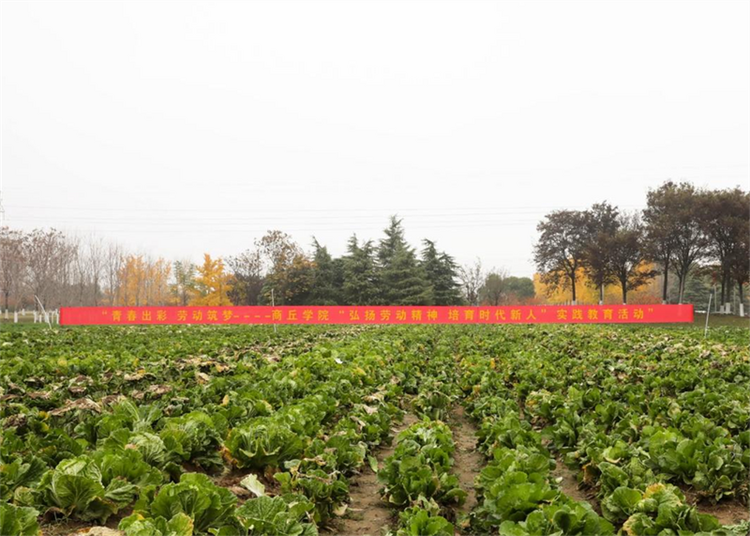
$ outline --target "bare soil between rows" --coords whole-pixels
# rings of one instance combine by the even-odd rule
[[[375,474],[368,465],[362,471],[361,475],[353,479],[350,488],[351,502],[346,515],[336,521],[330,533],[342,536],[376,536],[384,533],[389,527],[397,522],[398,509],[391,508],[381,499],[380,492],[381,486]],[[451,412],[448,423],[452,431],[455,445],[453,473],[458,477],[461,488],[467,492],[467,499],[459,509],[459,513],[467,514],[476,506],[477,500],[474,485],[475,478],[485,463],[483,456],[476,450],[476,429],[472,421],[465,416],[463,407],[457,404]],[[418,420],[413,414],[406,414],[403,422],[393,429],[394,436]],[[378,451],[377,458],[379,465],[394,452],[395,443]]]
[[[454,457],[453,473],[458,477],[461,488],[467,491],[467,499],[458,511],[462,513],[468,513],[477,505],[477,500],[474,482],[476,477],[486,463],[485,459],[477,449],[477,438],[475,425],[466,415],[462,406],[458,405],[453,408],[450,418],[450,424],[456,446]]]
[[[396,511],[388,506],[382,499],[380,495],[381,486],[377,478],[377,474],[370,469],[369,464],[365,464],[360,475],[352,479],[349,490],[350,502],[345,516],[334,521],[329,531],[322,532],[344,536],[363,535],[377,536],[395,521]],[[419,420],[413,414],[407,413],[401,423],[393,428],[392,432],[394,437],[400,432]],[[391,444],[376,451],[376,458],[380,467],[387,457],[392,455],[395,449],[395,440]]]
[[[330,527],[321,530],[321,534],[341,536],[381,536],[398,521],[398,509],[390,507],[380,496],[381,485],[369,464],[364,464],[360,474],[350,480],[350,504],[344,516],[333,521]],[[456,446],[452,471],[458,477],[461,488],[467,492],[467,499],[456,513],[467,514],[478,504],[474,484],[475,479],[487,462],[476,448],[476,427],[473,421],[465,415],[464,408],[458,404],[453,407],[448,420]],[[118,522],[130,513],[129,509],[111,517],[106,526],[94,526],[90,523],[64,519],[43,524],[41,528],[44,536],[84,535],[91,531],[91,535],[111,536],[123,533],[116,530]],[[722,525],[733,525],[750,519],[750,508],[736,499],[723,501],[717,504],[697,500],[697,495],[689,489],[683,489],[688,503],[695,505],[699,513],[714,515]],[[601,515],[601,508],[593,490],[579,487],[575,472],[558,459],[553,476],[560,479],[559,486],[564,493],[576,501],[587,502]],[[213,478],[217,485],[230,489],[242,503],[251,495],[239,485],[239,481],[247,475],[248,471],[231,470]],[[389,445],[378,449],[375,454],[379,467],[394,452],[395,444],[395,440]],[[393,437],[417,421],[417,416],[407,412],[402,422],[392,428]],[[257,475],[273,495],[275,482],[266,475]],[[457,526],[458,534],[468,534],[461,531],[461,527]]]
[[[737,499],[726,499],[717,504],[712,504],[707,501],[698,501],[698,496],[694,491],[681,487],[681,491],[685,494],[687,503],[695,506],[698,512],[715,516],[722,525],[734,525],[744,521],[750,520],[750,507],[743,504]],[[557,464],[555,469],[552,473],[555,477],[563,479],[559,482],[560,489],[567,495],[577,501],[588,502],[597,513],[601,514],[601,508],[593,489],[582,489],[577,481],[575,472],[567,467],[561,460],[557,459]]]

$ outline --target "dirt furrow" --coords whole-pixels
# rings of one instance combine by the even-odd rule
[[[556,468],[550,473],[553,477],[560,480],[558,484],[563,493],[574,500],[581,502],[588,502],[597,513],[601,515],[601,508],[593,490],[589,490],[581,489],[576,478],[576,473],[565,465],[562,459],[559,456],[556,460]]]
[[[743,504],[737,499],[725,500],[715,505],[705,502],[699,502],[696,504],[694,499],[690,499],[690,494],[686,492],[686,496],[690,504],[694,504],[700,513],[707,514],[715,516],[722,525],[734,525],[750,519],[750,510],[748,506]]]
[[[345,516],[337,520],[333,529],[329,533],[344,536],[364,535],[377,536],[383,532],[383,527],[390,525],[395,512],[381,499],[379,491],[381,487],[378,481],[376,473],[372,471],[368,464],[365,464],[360,475],[350,480],[350,503]],[[406,414],[402,423],[392,429],[394,436],[418,420],[413,414]],[[393,454],[395,446],[395,440],[391,445],[380,449],[376,453],[379,467],[387,457]]]
[[[454,463],[453,472],[459,478],[460,486],[468,493],[466,501],[459,510],[463,513],[469,513],[477,503],[476,493],[474,487],[474,480],[485,464],[485,460],[476,447],[476,428],[473,423],[465,414],[463,406],[457,405],[453,409],[450,416],[450,423],[456,448],[454,455]]]
[[[737,499],[726,499],[717,504],[711,504],[706,501],[700,503],[695,492],[682,486],[681,491],[685,494],[687,503],[695,506],[698,512],[715,516],[722,525],[733,525],[741,522],[750,519],[750,510]],[[559,483],[561,489],[566,495],[579,502],[588,502],[597,513],[601,514],[601,508],[594,490],[587,488],[581,489],[578,484],[575,471],[568,468],[558,456],[556,469],[551,473],[554,477],[562,479]]]

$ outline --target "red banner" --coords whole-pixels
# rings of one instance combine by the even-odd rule
[[[529,324],[560,323],[583,324],[612,323],[693,323],[693,305],[648,305],[517,306],[477,307],[431,306],[275,306],[169,307],[63,307],[60,311],[60,324],[68,325],[230,324],[481,324]]]

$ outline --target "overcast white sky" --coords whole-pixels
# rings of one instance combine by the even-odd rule
[[[604,199],[630,210],[644,206],[646,190],[668,179],[685,179],[709,187],[750,186],[750,2],[704,2],[531,2],[347,2],[2,2],[2,170],[7,224],[20,227],[50,226],[97,233],[154,256],[199,258],[204,251],[227,256],[246,248],[267,229],[282,228],[307,247],[313,234],[335,254],[342,254],[349,234],[378,239],[390,213],[402,215],[410,242],[429,237],[464,263],[481,256],[486,267],[501,266],[518,275],[531,275],[536,222],[551,208],[582,208]]]

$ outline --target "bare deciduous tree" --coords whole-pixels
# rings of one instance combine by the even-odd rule
[[[123,249],[118,244],[112,243],[107,246],[104,255],[104,263],[103,270],[108,292],[107,291],[109,305],[115,305],[121,284],[121,274],[124,256]]]
[[[508,294],[508,289],[506,283],[509,273],[504,269],[493,268],[486,276],[482,285],[478,293],[480,303],[488,305],[497,306],[507,302]]]
[[[36,229],[29,234],[25,244],[25,254],[27,270],[27,282],[31,296],[37,297],[45,307],[51,308],[60,306],[65,300],[65,295],[71,280],[71,263],[74,257],[76,249],[75,245],[68,240],[63,233],[54,229],[44,230]]]
[[[475,306],[479,304],[479,291],[483,284],[485,279],[485,275],[482,266],[481,260],[478,257],[473,264],[462,266],[459,271],[459,277],[466,301],[470,305]]]
[[[265,263],[260,249],[257,248],[252,250],[249,249],[236,256],[227,258],[227,263],[235,279],[235,282],[230,295],[232,302],[238,305],[258,305],[264,282]]]
[[[26,237],[22,232],[5,227],[0,230],[0,287],[4,301],[4,307],[7,312],[9,306],[9,302],[11,295],[16,295],[16,308],[19,304],[18,294],[22,281],[25,268],[25,243]]]

